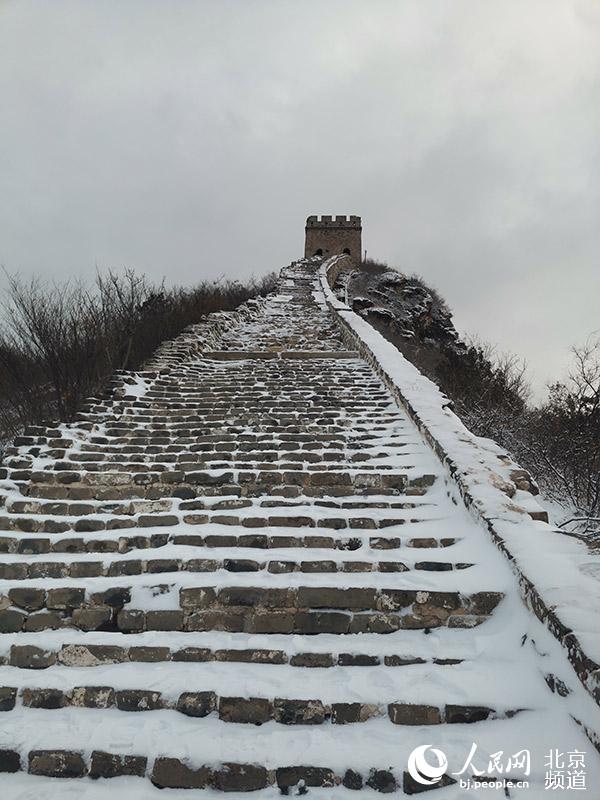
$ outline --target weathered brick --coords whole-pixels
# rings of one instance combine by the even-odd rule
[[[204,766],[196,769],[186,764],[181,760],[173,758],[162,757],[156,759],[154,763],[151,778],[153,784],[160,788],[189,789],[203,789],[207,787],[211,778],[211,773],[209,768]]]
[[[9,711],[15,707],[17,692],[17,688],[13,687],[4,687],[0,687],[0,712]]]
[[[104,709],[114,706],[115,702],[115,693],[113,687],[103,686],[87,686],[83,687],[76,687],[72,690],[71,697],[71,705],[89,708]]]
[[[147,764],[147,758],[144,756],[114,754],[101,751],[92,751],[89,775],[92,779],[128,776],[144,777],[146,772]]]
[[[222,697],[219,700],[218,710],[220,719],[226,722],[241,723],[248,723],[260,725],[272,719],[273,713],[272,704],[268,699],[260,698]]]
[[[186,692],[181,694],[178,699],[176,709],[180,712],[188,716],[195,717],[205,717],[214,711],[216,707],[216,696],[214,692],[208,691],[202,692]]]
[[[268,784],[268,775],[267,771],[264,767],[248,764],[241,764],[225,763],[219,770],[214,772],[213,777],[215,788],[221,791],[227,792],[240,791],[238,792],[255,791],[265,788]]]
[[[325,708],[320,700],[295,700],[276,698],[273,703],[273,709],[274,719],[278,722],[284,724],[322,724],[325,720],[327,715]]]
[[[157,710],[165,707],[160,692],[149,691],[145,690],[123,690],[115,692],[115,701],[116,705],[119,710],[132,712]]]
[[[442,721],[440,709],[434,706],[417,704],[391,703],[388,707],[388,712],[390,720],[395,724],[404,725],[427,725],[438,724]]]
[[[74,751],[58,750],[36,750],[29,753],[29,773],[35,775],[48,777],[67,778],[77,778],[82,777],[86,774],[87,770],[83,756],[79,753]]]
[[[41,589],[25,587],[18,587],[9,589],[8,595],[11,603],[12,604],[27,611],[36,611],[44,607],[45,603],[46,595],[45,591]]]
[[[55,653],[43,649],[32,645],[12,645],[10,652],[9,662],[11,666],[29,669],[44,669],[53,665],[56,661],[56,657]]]

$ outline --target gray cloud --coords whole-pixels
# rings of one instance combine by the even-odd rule
[[[565,372],[569,346],[599,327],[600,6],[593,0],[497,0],[442,3],[435,0],[133,0],[0,1],[0,261],[9,271],[52,276],[92,275],[96,266],[132,266],[155,277],[183,283],[220,275],[244,277],[280,267],[302,253],[304,217],[310,213],[361,213],[369,254],[418,273],[438,287],[454,310],[457,326],[526,357],[537,387]]]

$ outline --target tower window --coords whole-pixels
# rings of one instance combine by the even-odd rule
[[[316,250],[314,254],[316,256],[322,256],[323,254],[323,250],[320,248]]]
[[[349,248],[344,248],[343,253],[343,254],[350,255],[351,255],[350,250]]]

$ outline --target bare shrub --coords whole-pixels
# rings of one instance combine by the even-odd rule
[[[3,305],[3,320],[0,326],[0,445],[24,426],[53,418],[71,420],[85,397],[98,391],[115,369],[137,369],[149,357],[163,340],[175,337],[187,326],[198,321],[206,314],[219,310],[231,310],[250,298],[265,294],[273,288],[277,277],[273,274],[244,283],[233,281],[204,282],[191,289],[157,287],[130,269],[120,273],[112,271],[98,275],[94,286],[89,288],[79,280],[58,285],[45,283],[36,278],[26,283],[9,275],[8,295]]]

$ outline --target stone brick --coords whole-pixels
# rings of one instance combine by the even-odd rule
[[[434,706],[415,704],[392,703],[388,705],[388,712],[390,720],[395,724],[402,725],[427,725],[438,724],[442,721],[440,709]]]
[[[115,692],[115,701],[116,705],[119,710],[132,712],[157,710],[165,707],[160,692],[141,690],[123,690]]]
[[[312,612],[302,613],[295,614],[294,625],[294,632],[308,635],[321,633],[344,634],[348,633],[350,625],[351,617],[349,614],[334,612]]]
[[[209,768],[204,766],[197,769],[192,768],[179,759],[163,757],[156,759],[154,763],[151,778],[153,784],[160,788],[189,789],[203,789],[208,786],[211,778],[211,773]]]
[[[129,660],[133,662],[140,662],[153,663],[166,661],[170,660],[170,650],[168,647],[152,646],[138,646],[129,648]]]
[[[11,666],[28,669],[44,669],[53,665],[56,661],[56,654],[54,653],[32,645],[12,645],[10,652],[9,662]]]
[[[469,599],[469,611],[474,614],[479,615],[488,615],[492,613],[496,607],[504,597],[503,593],[497,592],[479,592],[471,595]]]
[[[256,791],[267,787],[268,783],[268,774],[266,769],[261,766],[246,764],[242,764],[224,763],[221,768],[213,774],[214,785],[217,790],[228,792],[239,791],[237,792]]]
[[[181,694],[178,699],[176,709],[180,712],[188,716],[195,717],[205,717],[214,711],[216,707],[216,696],[214,692],[208,691],[202,692],[186,692]]]
[[[395,667],[426,663],[426,659],[415,657],[403,657],[395,655],[384,656],[384,664],[387,666]]]
[[[111,587],[111,588],[102,592],[93,593],[91,596],[90,601],[92,605],[99,605],[108,606],[112,608],[121,608],[131,601],[131,592],[129,588],[123,587]]]
[[[22,701],[24,706],[42,709],[56,709],[61,708],[68,704],[67,698],[61,690],[48,688],[33,689],[23,688]]]
[[[146,626],[147,630],[170,631],[183,630],[183,612],[176,610],[166,610],[160,611],[146,611]]]
[[[101,751],[92,751],[89,775],[92,779],[128,776],[144,777],[146,772],[147,764],[147,758],[144,756],[114,754]]]
[[[80,753],[74,751],[58,750],[37,750],[29,752],[29,766],[28,770],[30,774],[47,777],[66,778],[78,778],[82,777],[86,774],[87,770],[83,757]]]
[[[108,571],[108,577],[116,577],[142,574],[143,570],[143,562],[138,559],[131,560],[111,561]]]
[[[363,787],[363,779],[361,774],[349,768],[345,773],[342,780],[342,785],[346,788],[352,790],[361,790]]]
[[[83,687],[76,687],[72,690],[71,697],[71,704],[75,706],[82,707],[100,709],[105,709],[114,706],[115,702],[115,692],[112,687],[104,686],[87,686]]]
[[[223,566],[224,569],[231,572],[255,572],[260,570],[261,564],[257,561],[246,559],[232,559],[224,559]]]
[[[146,615],[144,611],[140,610],[134,610],[122,609],[117,616],[117,626],[119,630],[125,633],[136,633],[144,631],[146,628]]]
[[[9,590],[8,594],[11,604],[28,611],[36,611],[44,607],[45,603],[46,594],[44,590],[40,589],[24,587],[17,587]]]
[[[179,522],[178,517],[174,515],[140,515],[137,521],[139,526],[143,528],[161,526],[177,526]]]
[[[283,650],[248,649],[242,650],[238,649],[216,650],[214,656],[216,661],[226,662],[243,663],[276,664],[283,664],[287,663],[287,656]]]
[[[231,632],[240,632],[244,630],[244,615],[239,613],[227,611],[199,611],[192,614],[185,619],[185,631],[204,631],[215,630]]]
[[[305,724],[310,725],[321,724],[325,721],[327,714],[322,702],[318,700],[295,700],[276,698],[273,703],[273,708],[274,718],[277,722],[288,725],[293,724]]]
[[[191,588],[181,588],[179,595],[181,608],[186,609],[207,609],[212,607],[215,603],[216,597],[216,593],[214,589],[210,587],[195,587]]]
[[[337,572],[337,564],[335,561],[327,560],[312,560],[308,561],[302,561],[300,564],[300,571],[306,573],[330,573]]]
[[[98,606],[87,608],[78,608],[74,610],[72,617],[73,625],[84,631],[93,631],[100,630],[106,626],[112,620],[112,609],[107,606]]]
[[[273,574],[284,574],[294,572],[297,566],[295,562],[291,561],[273,560],[268,562],[268,571]]]
[[[213,660],[213,653],[209,648],[185,647],[178,650],[172,654],[172,660],[178,662],[195,662],[199,663],[211,661]]]
[[[298,606],[310,608],[326,608],[356,610],[363,610],[375,608],[376,598],[376,590],[368,588],[350,588],[346,589],[325,587],[299,587],[298,592]]]
[[[374,655],[360,654],[340,653],[338,659],[338,666],[377,666],[381,664],[381,660],[379,656]]]
[[[371,770],[370,774],[366,782],[366,785],[381,793],[391,793],[396,791],[397,787],[397,783],[395,777],[391,771],[385,770]]]
[[[17,751],[6,749],[0,749],[0,773],[15,773],[21,771],[21,761],[19,753]]]
[[[72,644],[63,646],[58,657],[59,662],[67,666],[96,666],[101,664],[120,663],[127,661],[127,653],[125,649],[119,646],[107,645],[78,645]]]
[[[46,606],[50,609],[64,610],[77,608],[82,605],[85,599],[85,590],[81,588],[66,587],[62,588],[49,589],[47,595]]]
[[[445,720],[449,723],[471,723],[481,721],[488,719],[494,712],[492,708],[480,706],[445,705]]]
[[[0,633],[12,633],[20,631],[26,618],[26,614],[15,609],[4,609],[0,611]]]
[[[69,577],[76,578],[97,577],[102,575],[103,569],[102,563],[96,562],[87,562],[72,562],[69,567]]]
[[[294,632],[296,625],[296,619],[294,614],[286,611],[256,611],[247,615],[243,620],[243,629],[248,633],[262,633],[269,634],[282,633],[284,634]]]
[[[39,612],[34,614],[30,614],[25,621],[23,628],[24,632],[37,632],[50,629],[54,630],[62,627],[63,620],[58,612]]]
[[[17,692],[17,688],[13,687],[4,687],[0,687],[0,712],[10,711],[15,707]]]
[[[334,657],[329,653],[302,653],[291,656],[290,661],[290,665],[299,667],[314,668],[326,668],[333,667],[335,663]]]
[[[219,700],[218,710],[220,719],[226,722],[239,723],[247,723],[260,725],[272,719],[273,713],[272,705],[268,699],[260,698],[222,697]]]
[[[276,782],[278,787],[282,790],[282,794],[289,794],[289,789],[298,785],[313,787],[333,787],[336,783],[335,774],[331,769],[322,767],[304,766],[290,766],[276,769]],[[305,793],[300,790],[298,794]]]

